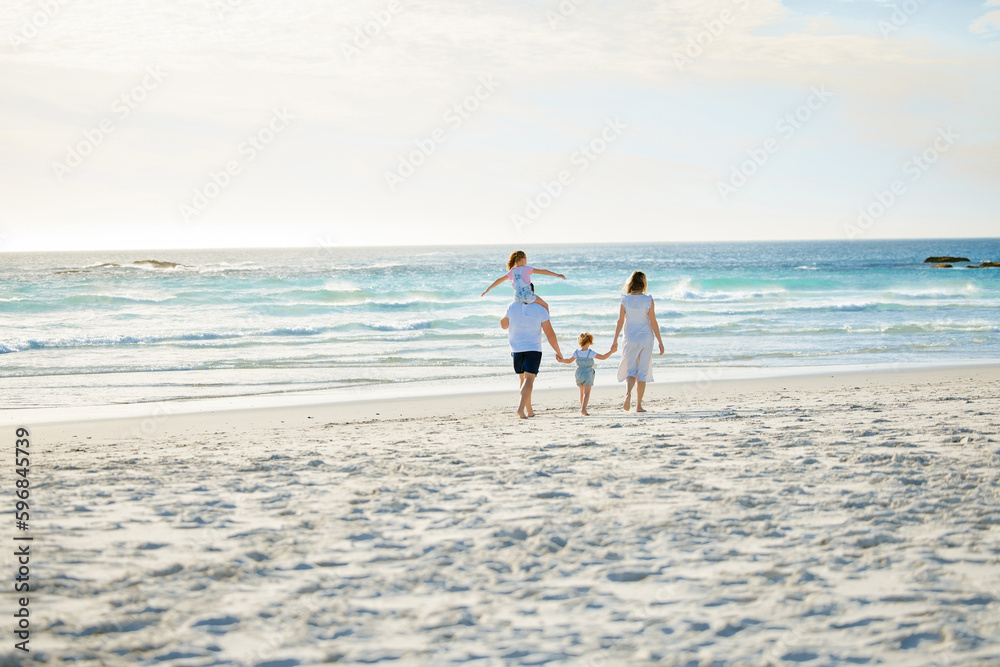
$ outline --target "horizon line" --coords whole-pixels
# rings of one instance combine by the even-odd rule
[[[395,245],[387,244],[287,245],[204,246],[196,247],[145,247],[123,248],[54,249],[0,250],[0,255],[42,253],[144,252],[170,252],[226,250],[316,250],[412,248],[447,247],[510,247],[518,244],[501,242],[503,243],[436,243]],[[731,243],[742,244],[765,243],[825,243],[829,242],[860,243],[875,241],[971,241],[1000,240],[1000,235],[977,237],[879,237],[859,239],[849,239],[841,237],[828,238],[774,239],[738,239],[720,240],[714,239],[674,241],[628,241],[568,243],[562,242],[528,242],[521,245],[525,247],[552,246],[614,246],[642,244],[647,245],[688,245],[714,243]]]

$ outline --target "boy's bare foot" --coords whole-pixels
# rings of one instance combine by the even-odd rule
[[[630,410],[631,404],[631,394],[627,393],[625,397],[624,403],[623,406],[623,410],[628,411]]]

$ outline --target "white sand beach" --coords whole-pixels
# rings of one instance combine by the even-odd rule
[[[1000,664],[1000,367],[980,367],[649,386],[645,415],[617,410],[618,388],[595,388],[589,419],[577,414],[576,388],[535,393],[536,418],[520,423],[513,415],[515,391],[489,394],[194,414],[160,412],[154,418],[22,425],[32,430],[33,547],[32,654],[50,665],[262,665],[354,664],[589,665],[971,665]]]

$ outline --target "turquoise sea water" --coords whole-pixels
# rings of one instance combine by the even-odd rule
[[[502,285],[485,298],[478,296],[503,271],[508,247],[235,250],[0,254],[0,407],[70,406],[328,389],[349,393],[374,384],[399,388],[432,379],[437,387],[509,374],[509,352],[498,324],[513,291]],[[634,268],[648,272],[667,353],[654,361],[661,381],[693,368],[767,370],[803,367],[954,363],[1000,360],[1000,269],[934,269],[922,262],[929,255],[960,255],[975,261],[1000,261],[1000,239],[975,240],[672,244],[525,247],[531,265],[566,274],[568,281],[538,276],[536,290],[551,304],[554,324],[565,352],[573,351],[578,333],[593,332],[599,352],[609,346],[618,311],[619,287]],[[542,373],[563,374],[571,388],[573,371],[546,354]],[[617,356],[599,366],[598,377],[612,377]]]

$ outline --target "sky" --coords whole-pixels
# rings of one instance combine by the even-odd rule
[[[1000,0],[357,0],[0,0],[0,251],[367,245],[586,243],[661,241],[921,238],[998,236],[1000,214]]]

